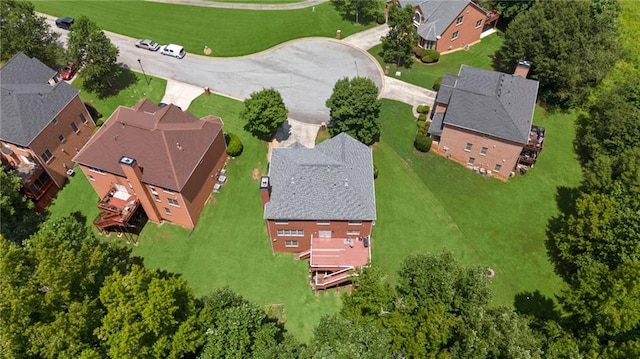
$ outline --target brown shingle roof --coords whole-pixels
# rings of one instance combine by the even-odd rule
[[[174,105],[170,105],[160,108],[148,99],[143,99],[132,108],[120,106],[75,157],[74,161],[82,165],[95,168],[125,177],[118,162],[123,155],[135,159],[143,171],[142,182],[180,192],[196,167],[224,126],[220,117],[209,116],[200,120],[188,112],[184,112]]]

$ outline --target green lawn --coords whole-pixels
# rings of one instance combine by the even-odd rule
[[[382,67],[389,66],[389,75],[395,77],[396,71],[401,71],[401,76],[397,78],[403,81],[427,88],[432,89],[433,84],[436,79],[446,73],[458,74],[461,63],[475,67],[488,69],[492,69],[492,55],[499,49],[503,41],[502,33],[496,33],[485,38],[479,43],[471,46],[469,50],[462,50],[448,54],[442,55],[438,63],[434,64],[425,64],[416,60],[410,69],[402,67],[398,68],[395,64],[385,64],[379,54],[383,46],[378,45],[370,49],[369,53],[373,55],[378,61]]]
[[[55,16],[67,16],[78,17],[85,15],[98,24],[99,28],[135,38],[150,38],[162,44],[171,43],[181,44],[188,52],[201,54],[206,45],[213,50],[212,56],[223,57],[247,55],[261,51],[292,39],[317,36],[334,37],[336,30],[340,29],[344,37],[372,26],[356,25],[342,19],[340,15],[329,2],[316,6],[314,11],[310,8],[296,10],[264,11],[227,9],[189,6],[133,0],[123,1],[51,1],[34,1],[37,11]]]
[[[237,3],[262,4],[279,4],[298,3],[306,0],[205,0],[208,1],[218,2]]]
[[[411,147],[416,129],[410,106],[390,100],[383,100],[381,116],[382,138],[374,153],[374,161],[380,172],[376,183],[376,195],[378,218],[374,234],[374,260],[393,274],[398,270],[401,260],[409,254],[423,252],[438,252],[445,248],[451,249],[465,264],[486,266],[495,269],[493,305],[513,305],[514,295],[521,292],[538,290],[548,296],[558,293],[562,286],[561,280],[554,274],[544,246],[546,225],[549,218],[558,212],[556,198],[559,187],[577,187],[581,177],[580,168],[572,148],[575,114],[551,114],[538,107],[533,122],[547,128],[545,148],[536,167],[526,175],[513,178],[507,183],[478,175],[453,162],[433,154],[419,154]]]

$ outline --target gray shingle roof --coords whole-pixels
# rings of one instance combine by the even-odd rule
[[[50,86],[47,82],[57,73],[34,58],[30,58],[19,52],[0,69],[0,139],[22,146],[27,147],[35,138],[72,99],[78,94],[78,90],[64,82]]]
[[[371,149],[343,132],[337,136],[320,144],[312,149],[300,145],[273,149],[269,172],[272,189],[270,200],[265,206],[264,219],[313,220],[375,220],[376,214],[372,156]]]
[[[471,1],[467,0],[399,0],[399,3],[403,8],[409,5],[419,8],[425,20],[423,23],[418,26],[417,32],[424,39],[432,41],[436,41],[438,36],[440,36],[458,16]]]
[[[444,125],[451,125],[523,144],[527,143],[536,102],[538,87],[538,81],[532,80],[519,76],[480,69],[462,65],[457,78],[453,86],[441,86],[440,92],[437,97],[437,102],[448,104],[443,120]]]

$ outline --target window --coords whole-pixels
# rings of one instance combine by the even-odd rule
[[[57,118],[53,118],[52,122],[54,125],[58,123]]]
[[[175,193],[167,189],[162,188],[164,189],[161,190],[165,193],[169,194],[173,194]]]
[[[157,188],[151,187],[150,186],[150,190],[152,194],[157,195],[158,193],[156,189]]]
[[[458,39],[457,38],[459,34],[459,31],[455,31],[452,35],[452,39],[451,37],[452,40]]]
[[[475,158],[471,157],[468,159],[468,163],[471,164],[473,164],[475,162]]]
[[[89,169],[90,171],[95,173],[104,174],[105,172],[99,169],[91,167],[89,167]]]
[[[165,214],[170,215],[171,215],[171,213],[170,209],[165,207],[164,209],[165,213]]]
[[[71,122],[71,124],[70,125],[74,132],[78,132],[79,130],[76,124],[74,123],[76,122]]]
[[[275,224],[281,225],[285,225],[288,224],[288,220],[282,219],[276,219],[275,222]]]
[[[463,23],[463,20],[464,16],[461,16],[457,18],[456,21],[456,25],[459,25]]]
[[[347,235],[351,235],[356,236],[360,235],[360,231],[358,230],[348,230],[347,233]]]
[[[475,26],[476,28],[481,26],[482,24],[482,19],[481,19],[477,21]]]
[[[52,153],[47,149],[41,156],[44,161],[47,162],[53,157]]]
[[[465,147],[465,151],[471,151],[473,144],[471,143],[467,143]]]
[[[91,181],[95,181],[95,178],[91,175],[87,175],[88,179]]]
[[[168,198],[167,200],[170,205],[174,206],[179,207],[179,205],[178,201],[174,199]]]
[[[161,202],[161,201],[160,197],[156,194],[153,194],[153,196],[156,202]]]
[[[304,236],[304,230],[298,229],[280,229],[278,230],[277,231],[277,235],[280,236]]]
[[[299,241],[295,240],[286,240],[285,243],[285,247],[298,247],[299,245]]]
[[[82,123],[86,125],[88,121],[87,120],[85,116],[83,116],[85,115],[81,113],[80,116],[80,120],[81,118]]]
[[[496,164],[494,168],[495,173],[496,172],[499,172],[501,170],[502,166],[501,164]]]
[[[317,225],[330,225],[330,221],[322,220],[321,221],[317,221]]]
[[[480,153],[482,155],[486,155],[486,154],[488,150],[488,148],[486,147],[482,147]]]
[[[421,19],[421,17],[420,13],[416,12],[414,15],[414,17],[413,21],[416,23],[420,23]]]
[[[352,225],[361,225],[362,223],[362,221],[351,220],[347,222],[349,223],[347,224]]]
[[[65,137],[63,135],[59,135],[59,136],[58,138],[61,143],[64,143],[65,141]]]

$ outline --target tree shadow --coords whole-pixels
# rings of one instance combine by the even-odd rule
[[[84,104],[88,111],[90,115],[94,122],[95,123],[97,123],[99,119],[103,117],[103,115],[91,104],[87,102],[84,102]]]
[[[126,66],[121,66],[121,64],[117,64],[112,67],[110,75],[106,82],[110,85],[101,90],[96,91],[85,83],[83,83],[83,87],[87,90],[96,93],[99,99],[103,99],[112,96],[116,95],[122,90],[136,83],[138,80],[134,73]]]
[[[549,320],[553,320],[558,321],[562,315],[556,305],[555,301],[551,298],[547,297],[537,290],[533,292],[523,292],[516,295],[514,299],[514,306],[517,313],[533,317],[538,321],[545,322]]]
[[[71,218],[72,217],[77,221],[82,224],[86,226],[90,225],[89,224],[87,221],[87,217],[85,215],[78,211],[75,211],[70,214]]]
[[[274,136],[274,139],[279,142],[281,142],[285,141],[290,138],[291,130],[291,126],[287,120],[278,128]]]
[[[556,199],[557,206],[561,213],[550,219],[547,224],[546,233],[547,238],[545,242],[545,246],[547,250],[547,254],[554,267],[555,272],[566,281],[569,277],[576,269],[574,264],[562,259],[560,255],[562,251],[558,246],[556,237],[563,234],[567,225],[566,217],[576,212],[575,211],[576,201],[580,194],[580,189],[561,186],[557,188]]]

